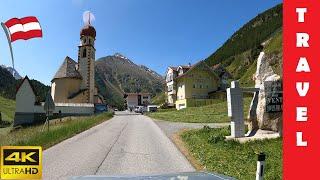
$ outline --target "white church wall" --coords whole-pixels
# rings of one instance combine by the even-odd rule
[[[16,112],[33,112],[34,105],[36,100],[36,98],[32,89],[28,81],[26,80],[25,79],[23,83],[20,87],[16,95]]]
[[[80,115],[89,115],[94,113],[94,106],[93,104],[75,103],[55,103],[56,106],[55,109],[54,113],[59,113],[60,110],[62,114]],[[34,112],[37,113],[45,113],[43,106],[43,105],[39,106],[35,106]]]

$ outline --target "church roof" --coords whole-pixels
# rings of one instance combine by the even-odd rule
[[[18,85],[16,89],[16,94],[18,92],[22,85],[25,81],[29,84],[35,96],[36,94],[36,92],[32,84],[31,83],[29,78],[27,77],[29,76],[25,76],[23,80],[22,78],[22,80]]]
[[[203,67],[207,69],[209,73],[211,73],[218,81],[219,79],[219,78],[213,70],[214,69],[212,69],[205,63],[206,62],[202,60],[190,67],[191,66],[186,67],[188,66],[182,66],[182,68],[186,68],[187,69],[186,73],[185,70],[183,74],[178,76],[178,77],[175,78],[178,79],[182,77],[184,77],[188,74],[194,69],[201,65],[203,65]]]
[[[78,71],[77,71],[76,67],[77,63],[74,60],[67,56],[57,72],[52,80],[53,81],[55,79],[65,78],[69,78],[82,79],[82,77]]]

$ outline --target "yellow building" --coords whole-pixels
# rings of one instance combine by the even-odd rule
[[[208,98],[210,93],[218,90],[219,86],[219,78],[213,71],[204,61],[201,61],[196,64],[192,66],[179,66],[177,70],[178,75],[175,79],[176,87],[176,95],[177,101],[176,99],[175,105],[178,110],[188,107],[210,104],[212,100]]]

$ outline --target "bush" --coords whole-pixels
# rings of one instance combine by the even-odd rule
[[[208,140],[208,143],[214,144],[220,142],[220,141],[224,141],[225,140],[225,136],[224,136],[221,134],[217,136],[215,135],[211,135]]]

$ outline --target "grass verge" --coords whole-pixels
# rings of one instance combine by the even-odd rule
[[[193,156],[192,155],[189,151],[185,142],[182,140],[181,135],[187,131],[189,131],[186,129],[184,129],[179,132],[174,134],[171,138],[171,139],[175,144],[176,146],[179,150],[188,160],[197,171],[200,171],[204,169],[204,168],[198,160]]]
[[[193,156],[201,163],[205,170],[227,175],[243,180],[250,180],[255,178],[257,155],[261,151],[266,153],[265,179],[282,179],[282,140],[281,138],[256,141],[252,141],[245,143],[240,143],[236,141],[225,141],[224,137],[230,134],[230,128],[225,128],[213,129],[207,126],[202,129],[183,132],[180,136]]]
[[[216,123],[229,122],[230,120],[228,116],[227,115],[227,101],[217,100],[217,102],[211,105],[199,107],[191,107],[184,109],[180,110],[176,110],[160,111],[152,113],[148,113],[147,115],[152,118],[157,119],[175,122],[179,122],[200,123]],[[249,109],[250,104],[252,99],[251,97],[247,97],[245,98],[244,99],[244,113],[245,117],[247,117]]]
[[[0,134],[0,146],[9,145],[16,145],[21,146],[25,145],[32,146],[42,146],[43,149],[46,149],[66,139],[71,137],[92,127],[109,119],[113,116],[112,113],[104,113],[95,116],[85,117],[80,117],[76,119],[71,120],[65,120],[61,122],[55,123],[52,121],[50,124],[50,132],[45,128],[43,132],[41,132],[43,125],[32,126],[12,131],[10,131],[6,134]]]
[[[13,100],[4,98],[0,96],[0,111],[2,115],[2,120],[10,122],[12,122],[14,117],[15,109],[15,101]]]

